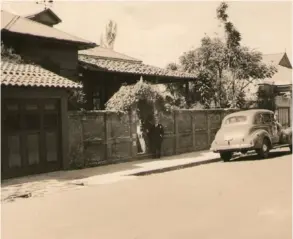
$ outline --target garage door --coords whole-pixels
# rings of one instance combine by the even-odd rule
[[[60,104],[59,100],[49,99],[31,99],[27,100],[11,99],[4,99],[2,102],[2,128],[1,139],[2,148],[1,153],[2,161],[2,178],[7,178],[53,171],[61,169],[61,155],[60,151],[61,147],[60,114]]]

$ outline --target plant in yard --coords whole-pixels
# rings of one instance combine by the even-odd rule
[[[16,54],[13,48],[9,47],[7,47],[2,41],[1,44],[1,61],[4,61],[18,63],[22,63],[23,61],[23,60],[20,55]]]
[[[83,110],[84,105],[86,102],[85,94],[83,90],[83,88],[79,89],[71,89],[68,94],[69,109],[72,110]],[[78,82],[78,83],[82,85],[82,82]]]
[[[109,100],[106,104],[106,110],[116,111],[125,113],[132,109],[137,107],[140,101],[143,101],[151,105],[160,110],[169,111],[176,107],[174,100],[170,94],[164,93],[160,91],[154,85],[144,82],[142,79],[135,84],[131,85],[122,86]]]

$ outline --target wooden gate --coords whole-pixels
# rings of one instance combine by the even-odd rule
[[[284,127],[289,127],[291,126],[290,121],[291,123],[290,114],[290,108],[288,107],[281,107],[277,109],[278,119],[279,123]]]
[[[61,149],[60,113],[60,102],[56,99],[28,99],[24,100],[16,99],[2,99],[2,130],[1,134],[2,144],[1,156],[2,170],[2,177],[7,178],[39,173],[54,171],[60,169],[62,165],[60,149]]]

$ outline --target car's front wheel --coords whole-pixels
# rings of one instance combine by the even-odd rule
[[[270,149],[270,143],[268,139],[266,137],[263,141],[263,142],[260,149],[257,149],[256,151],[259,157],[264,158],[268,158]]]
[[[230,160],[232,157],[233,153],[231,152],[221,152],[220,155],[224,162],[226,162],[230,161]]]

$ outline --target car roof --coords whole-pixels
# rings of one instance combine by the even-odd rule
[[[240,111],[233,113],[232,113],[226,116],[225,118],[231,117],[234,116],[253,116],[258,113],[268,113],[273,114],[274,112],[269,110],[263,109],[251,109],[249,110]]]

